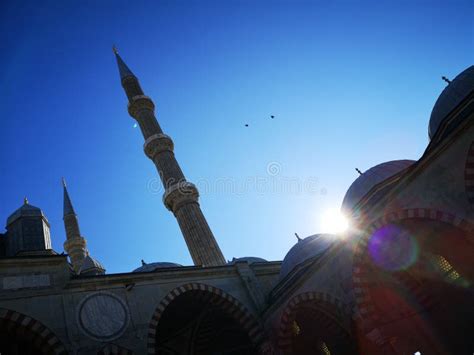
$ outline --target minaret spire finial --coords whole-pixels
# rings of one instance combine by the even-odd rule
[[[123,85],[123,80],[130,77],[136,79],[135,75],[133,73],[128,67],[123,60],[119,54],[117,48],[114,44],[112,48],[116,58],[120,76]],[[143,93],[140,88],[139,93],[134,93],[137,95],[142,95]]]
[[[71,214],[75,215],[75,212],[70,198],[68,192],[65,179],[63,176],[62,181],[62,183],[64,192],[63,211],[63,216],[65,216]]]
[[[24,198],[24,203],[25,205],[29,204],[29,202],[26,196]]]

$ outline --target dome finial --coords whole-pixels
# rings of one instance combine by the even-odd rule
[[[301,239],[297,233],[294,233],[298,241],[298,242],[302,241],[302,237]]]
[[[26,196],[24,198],[24,204],[27,205],[29,204],[29,202]]]
[[[146,265],[146,263],[142,258],[141,260],[142,266]]]
[[[447,78],[448,77],[443,76],[442,75],[442,80],[446,82],[447,84],[448,82],[448,86],[451,82],[452,81]]]

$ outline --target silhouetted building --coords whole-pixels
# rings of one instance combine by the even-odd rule
[[[168,262],[145,263],[129,273],[107,274],[101,263],[90,255],[65,183],[64,194],[65,255],[52,251],[48,222],[43,212],[26,201],[6,220],[6,233],[0,235],[0,354],[376,354],[472,354],[474,350],[473,264],[474,246],[474,65],[467,69],[449,83],[435,104],[429,124],[430,142],[419,161],[400,160],[383,163],[361,173],[348,190],[341,208],[350,219],[351,229],[343,235],[317,234],[298,240],[282,261],[271,262],[255,257],[245,257],[226,262],[217,242],[200,208],[197,188],[186,180],[173,152],[173,140],[163,132],[154,115],[154,104],[144,93],[136,77],[116,52],[121,81],[129,102],[129,114],[136,119],[145,139],[144,150],[156,167],[165,189],[163,203],[176,217],[195,265],[185,266]]]

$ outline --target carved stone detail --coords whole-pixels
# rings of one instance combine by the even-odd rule
[[[148,96],[144,95],[138,95],[133,97],[130,101],[128,105],[128,111],[131,116],[135,118],[138,118],[138,113],[143,110],[147,110],[154,111],[155,106],[152,100]]]
[[[165,151],[169,151],[173,152],[174,144],[172,140],[168,135],[164,134],[154,134],[147,139],[144,144],[144,151],[147,156],[152,159],[159,153]]]
[[[195,185],[191,183],[186,181],[182,181],[175,184],[169,187],[166,191],[163,196],[163,201],[165,205],[168,209],[174,213],[184,204],[193,202],[197,202],[199,197],[199,193]]]
[[[77,321],[82,331],[91,338],[100,341],[108,341],[119,338],[125,331],[128,325],[130,317],[128,307],[122,299],[113,293],[101,291],[101,292],[91,294],[85,297],[79,304],[77,312]]]

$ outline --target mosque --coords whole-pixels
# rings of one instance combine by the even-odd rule
[[[429,122],[429,143],[419,161],[399,160],[382,163],[362,173],[349,188],[343,200],[342,209],[350,218],[351,228],[343,238],[327,234],[316,234],[297,241],[281,262],[247,257],[226,261],[199,205],[199,193],[195,185],[186,180],[173,152],[173,141],[163,131],[154,115],[154,102],[145,95],[137,78],[115,50],[121,82],[128,99],[128,112],[137,122],[144,137],[144,152],[156,167],[165,189],[163,204],[176,217],[194,264],[190,266],[161,262],[146,263],[129,273],[107,274],[98,256],[89,254],[70,195],[64,182],[64,252],[52,250],[49,221],[42,210],[26,201],[6,219],[6,232],[0,235],[0,355],[55,354],[233,354],[329,354],[333,355],[368,354],[473,354],[474,347],[474,65],[468,68],[448,83],[434,105]]]

